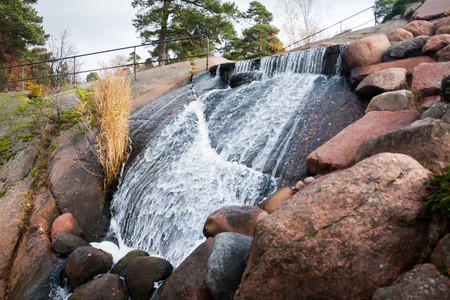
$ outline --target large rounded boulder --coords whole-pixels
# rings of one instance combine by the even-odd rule
[[[374,64],[381,63],[383,56],[385,52],[391,45],[388,39],[385,35],[375,35],[358,40],[353,42],[347,46],[344,52],[344,56],[346,61],[349,68],[354,68],[366,66]]]
[[[415,36],[413,37],[422,36],[433,36],[435,28],[434,29],[434,24],[431,23],[427,21],[417,20],[411,22],[404,26],[404,29],[410,32]]]
[[[235,292],[238,288],[243,273],[245,268],[245,258],[251,247],[253,238],[248,236],[234,233],[225,232],[217,235],[214,239],[211,245],[207,268],[206,279],[206,284],[213,295],[215,299],[232,299]]]
[[[370,98],[380,94],[386,92],[404,89],[407,84],[407,70],[403,68],[393,68],[379,71],[368,76],[360,82],[354,92],[359,96],[363,98]]]
[[[107,272],[111,268],[113,260],[111,255],[99,249],[88,246],[84,246],[76,249],[70,254],[66,262],[65,268],[65,272],[72,286],[76,288],[89,281],[96,276]]]
[[[206,284],[206,275],[210,246],[213,238],[208,238],[205,242],[200,245],[181,263],[164,283],[158,291],[158,295],[157,299],[162,300],[184,299],[207,300],[212,300],[214,299]]]
[[[88,282],[77,289],[67,300],[123,300],[127,299],[124,287],[122,281],[118,275],[112,274],[106,274],[97,279]]]
[[[405,90],[398,90],[400,91],[387,92],[379,95],[373,98],[370,102],[365,112],[367,113],[371,111],[392,111],[407,110],[411,108],[414,95],[412,92]]]
[[[125,274],[125,279],[126,285],[131,295],[134,300],[148,300],[152,294],[155,288],[154,287],[155,282],[167,279],[173,271],[173,266],[167,261],[161,258],[148,256],[141,256],[133,259],[128,263]]]
[[[77,221],[71,213],[65,213],[56,218],[52,225],[51,230],[51,237],[52,239],[57,235],[64,232],[79,236],[81,236],[83,232],[82,228],[80,226]]]
[[[62,255],[68,255],[78,248],[78,247],[87,246],[88,244],[85,240],[78,236],[69,233],[63,232],[54,237],[52,241],[52,246],[55,252]]]
[[[146,252],[141,250],[134,250],[130,251],[115,264],[111,270],[111,273],[124,277],[126,272],[126,269],[131,260],[137,257],[145,256],[149,256],[150,255]]]
[[[423,252],[427,245],[427,233],[429,222],[424,216],[424,200],[430,194],[423,184],[432,174],[408,155],[384,153],[367,159],[346,170],[323,176],[320,181],[297,193],[277,211],[270,215],[256,227],[255,234],[246,269],[239,288],[233,299],[369,299],[378,288],[390,285],[400,275],[417,262],[417,254]]]

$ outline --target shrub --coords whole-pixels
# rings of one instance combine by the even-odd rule
[[[450,165],[448,165],[446,173],[438,174],[434,175],[428,183],[431,186],[436,188],[436,190],[428,199],[425,205],[426,208],[437,211],[441,212],[444,216],[450,217]]]
[[[128,133],[129,123],[128,119],[130,110],[130,84],[126,79],[124,72],[116,71],[118,72],[109,73],[99,78],[93,90],[92,99],[92,114],[88,121],[84,122],[88,130],[94,137],[96,143],[95,148],[97,157],[103,169],[105,180],[105,188],[111,187],[119,175],[121,164],[125,161],[128,150]],[[98,134],[94,134],[90,127],[90,119],[95,119],[96,126],[99,128]]]
[[[99,77],[97,73],[96,72],[92,72],[88,74],[86,78],[86,80],[87,82],[96,81]]]

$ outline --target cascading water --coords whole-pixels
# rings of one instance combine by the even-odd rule
[[[264,58],[256,64],[254,60],[235,63],[235,73],[258,69],[263,73],[262,79],[233,89],[213,89],[219,79],[204,73],[195,78],[193,84],[180,90],[177,95],[170,94],[164,98],[155,101],[136,114],[133,119],[131,137],[139,137],[137,144],[133,141],[134,152],[128,162],[111,206],[118,229],[110,231],[112,236],[121,237],[127,246],[144,250],[153,255],[162,256],[176,266],[198,245],[204,240],[202,229],[207,216],[221,207],[231,205],[254,205],[275,190],[280,185],[292,182],[305,174],[305,170],[295,167],[314,149],[357,118],[362,111],[341,77],[320,75],[324,62],[325,48]],[[223,69],[217,69],[218,76]],[[319,110],[324,116],[318,116]]]

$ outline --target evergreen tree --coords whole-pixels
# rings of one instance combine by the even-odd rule
[[[37,0],[2,0],[0,3],[0,63],[4,63],[12,58],[22,58],[28,53],[31,46],[44,45],[47,37],[42,26],[42,17],[38,16],[36,10],[31,6],[37,3]]]
[[[248,10],[243,14],[243,18],[255,22],[253,26],[244,30],[242,39],[232,41],[230,48],[230,52],[226,53],[224,57],[235,60],[249,59],[254,58],[267,56],[280,53],[283,45],[276,35],[279,33],[279,30],[269,23],[274,19],[272,13],[268,11],[264,5],[256,1],[252,1]]]
[[[220,43],[235,32],[232,23],[232,19],[237,15],[238,11],[234,3],[222,3],[218,0],[133,0],[132,6],[140,9],[133,22],[133,24],[139,32],[144,43],[148,43],[153,40],[166,41],[166,40],[198,35],[207,35],[211,41],[211,48],[214,48],[214,44]],[[172,43],[160,43],[152,53],[152,55],[160,60],[160,65],[165,64],[161,61],[168,57],[169,51],[178,57],[182,56],[199,54],[204,53],[205,41],[195,40]]]

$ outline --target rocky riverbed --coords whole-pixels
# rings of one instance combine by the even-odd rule
[[[450,17],[439,18],[444,11],[430,17],[428,6],[415,14],[436,20],[413,20],[393,30],[352,41],[345,50],[346,73],[361,100],[370,102],[364,116],[308,155],[304,164],[313,176],[301,180],[293,187],[284,187],[257,207],[225,207],[212,214],[204,223],[205,241],[175,271],[169,262],[140,251],[133,251],[114,264],[110,254],[86,244],[102,240],[109,225],[108,200],[97,175],[101,172],[79,119],[73,110],[76,98],[87,98],[89,86],[59,90],[48,102],[33,102],[22,93],[2,94],[0,190],[0,224],[3,231],[0,252],[0,298],[4,295],[9,299],[47,299],[53,285],[59,285],[63,269],[72,288],[77,289],[70,299],[127,299],[148,299],[154,291],[154,282],[165,280],[155,297],[162,299],[391,299],[414,297],[421,299],[450,299],[449,265],[450,225],[448,217],[424,208],[425,199],[433,192],[423,184],[434,174],[443,172],[450,161],[450,105],[448,87],[450,36],[445,30],[450,26]],[[186,81],[190,74],[175,71],[177,80],[154,94],[146,90],[148,78],[141,73],[142,79],[133,89],[137,107],[157,94]],[[192,70],[181,64],[179,70]],[[96,277],[111,270],[110,274]]]

